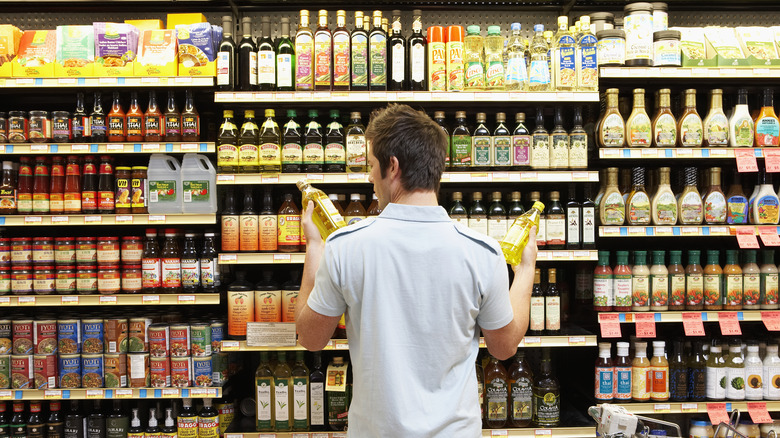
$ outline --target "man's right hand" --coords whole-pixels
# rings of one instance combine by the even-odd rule
[[[536,244],[537,227],[532,227],[529,234],[529,240],[522,252],[520,263],[512,267],[515,274],[526,269],[531,269],[531,273],[535,268],[535,263],[537,258],[538,248]]]

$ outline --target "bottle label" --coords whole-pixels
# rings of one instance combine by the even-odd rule
[[[259,152],[259,165],[264,166],[281,166],[281,152],[280,145],[276,143],[272,143],[268,142],[260,145]]]
[[[725,369],[726,379],[725,398],[732,400],[745,400],[745,368],[729,367],[728,365]],[[734,362],[742,362],[742,358],[736,358]]]
[[[91,210],[96,210],[98,205],[97,198],[97,191],[82,191],[81,196],[82,210],[86,211]],[[20,193],[19,198],[19,209],[21,212],[22,206],[22,198]]]
[[[486,77],[487,88],[495,88],[504,89],[504,81],[505,77],[504,72],[504,65],[502,61],[495,60],[489,62],[487,66]]]
[[[198,438],[220,438],[219,420],[218,415],[206,417],[200,416],[198,418]]]
[[[725,196],[719,192],[711,192],[705,199],[704,205],[705,207],[705,222],[710,223],[722,223],[726,221],[726,212],[727,208]]]
[[[773,117],[765,117],[757,120],[755,125],[756,135],[756,147],[769,146],[776,146],[780,145],[780,124],[777,118]]]
[[[774,305],[778,303],[778,273],[760,273],[760,304],[765,305]]]
[[[763,366],[759,360],[758,364],[753,364],[747,363],[744,369],[745,375],[745,398],[748,400],[762,400],[764,391],[763,387]],[[770,385],[773,383],[767,382],[766,384]]]
[[[559,42],[559,44],[567,44],[571,47],[560,47],[558,51],[559,55],[559,66],[557,86],[561,88],[576,88],[576,71],[575,44],[574,39],[570,36],[564,36]]]
[[[521,53],[517,55],[508,55],[510,56],[507,63],[506,76],[506,85],[508,86],[514,84],[523,84],[528,82],[528,76],[525,58]]]
[[[703,136],[703,132],[702,122],[699,116],[695,114],[688,114],[683,120],[681,124],[680,139],[681,145],[687,147],[701,147]]]
[[[447,83],[448,91],[463,91],[465,86],[463,58],[464,50],[463,42],[461,41],[446,42],[446,51],[447,55],[446,59]]]
[[[619,400],[627,400],[631,399],[632,383],[632,367],[614,367],[614,380],[616,388],[615,393],[615,398]]]
[[[487,224],[487,234],[491,237],[500,242],[505,236],[507,232],[508,221],[502,217],[488,219]]]
[[[177,258],[161,258],[162,272],[162,287],[167,288],[177,288],[181,287],[181,260]]]
[[[127,130],[127,136],[141,136],[143,131],[143,116],[127,116],[127,122],[126,120]]]
[[[569,244],[580,244],[580,231],[581,223],[580,212],[580,208],[574,207],[572,208],[567,208],[566,223],[566,239]]]
[[[346,142],[347,166],[366,166],[367,162],[366,153],[366,140],[364,135],[353,135],[347,135]]]
[[[611,275],[607,274],[595,274],[594,277],[593,289],[594,299],[593,305],[596,307],[605,307],[613,305],[613,295],[612,290],[613,280]]]
[[[773,400],[780,400],[780,367],[775,359],[773,362],[769,363],[765,362],[763,369],[763,375],[764,399]]]
[[[162,135],[162,127],[161,116],[155,115],[149,115],[145,116],[144,129],[144,135],[147,136],[158,135],[156,136]]]
[[[595,369],[595,398],[599,400],[612,400],[614,397],[614,383],[613,379],[614,375],[614,367],[596,367]]]
[[[569,137],[569,167],[574,168],[587,168],[588,164],[587,149],[587,134],[571,134]]]
[[[230,85],[230,52],[225,51],[221,51],[217,53],[216,65],[217,75],[217,85]]]
[[[257,251],[259,242],[259,217],[256,215],[241,215],[239,218],[240,225],[239,226],[239,233],[240,251]]]
[[[652,389],[651,387],[652,383],[648,382],[648,377],[650,374],[649,368],[645,367],[632,367],[632,389],[631,393],[634,400],[647,400],[651,397],[648,389]]]
[[[468,227],[473,230],[481,234],[488,235],[488,220],[485,218],[468,218]]]
[[[536,241],[538,247],[545,247],[547,241],[546,237],[547,233],[546,228],[547,228],[546,224],[547,222],[546,218],[540,218],[539,225],[537,230]]]
[[[650,118],[643,112],[635,114],[633,118],[629,120],[629,125],[627,126],[628,134],[628,146],[635,147],[650,146],[652,133]]]
[[[726,277],[726,296],[723,304],[730,306],[741,306],[743,303],[743,274],[728,274]]]
[[[306,429],[308,425],[308,413],[309,409],[308,402],[309,397],[308,392],[308,378],[304,377],[293,377],[293,428],[297,430]]]
[[[276,86],[280,88],[285,87],[294,87],[293,78],[293,73],[292,69],[293,61],[293,55],[289,54],[278,54],[276,57]]]
[[[597,51],[597,45],[598,41],[594,35],[586,35],[579,42],[580,48],[580,69],[579,88],[594,89],[598,88],[598,73],[597,66],[598,62]]]
[[[566,242],[566,219],[564,215],[555,215],[551,214],[547,216],[546,233],[546,239],[547,245],[564,245]]]
[[[222,249],[222,251],[239,251],[240,233],[240,220],[239,216],[233,216],[223,215],[221,218]]]
[[[194,258],[192,259],[181,259],[181,277],[182,285],[185,286],[196,287],[200,285],[200,263],[198,258]]]
[[[448,65],[447,60],[447,49],[445,43],[441,42],[429,42],[428,46],[429,60],[429,73],[430,83],[429,87],[430,91],[447,91],[447,69]]]
[[[384,86],[387,82],[387,42],[385,36],[379,34],[371,36],[370,40],[369,50],[370,68],[370,84],[373,86]]]
[[[747,198],[743,196],[733,196],[728,198],[726,211],[727,213],[726,220],[728,224],[746,224],[748,220],[748,213],[749,203]]]
[[[569,168],[569,136],[566,134],[553,134],[551,137],[551,149],[550,164],[551,168]]]
[[[300,225],[301,219],[301,215],[292,215],[286,214],[277,216],[278,230],[278,244],[279,248],[288,248],[291,246],[297,246],[301,244],[301,229]]]
[[[544,330],[545,324],[545,298],[538,296],[533,296],[530,300],[530,312],[529,329],[533,331],[540,331]]]
[[[632,279],[632,306],[637,307],[644,307],[649,306],[650,292],[649,276],[634,273]]]
[[[601,143],[606,147],[622,147],[625,143],[625,125],[623,119],[617,114],[611,113],[602,121],[601,130],[600,128]]]
[[[104,116],[90,116],[90,125],[93,136],[100,135],[104,136],[106,134],[107,128],[106,124],[106,120]]]
[[[403,44],[396,44],[392,46],[391,56],[392,58],[392,80],[395,82],[403,82],[405,78],[405,49]]]
[[[333,85],[340,87],[348,87],[350,83],[350,46],[349,48],[350,39],[349,35],[345,33],[339,33],[333,36]]]
[[[632,275],[614,275],[614,298],[615,300],[614,305],[617,307],[630,307],[632,303]]]
[[[521,377],[510,384],[511,396],[511,417],[513,421],[529,421],[532,417],[532,403],[533,397],[531,380],[525,377]]]
[[[288,380],[283,378],[279,379],[274,378],[274,413],[275,425],[277,430],[287,430],[290,426],[290,402]]]
[[[757,211],[758,209],[757,222],[760,224],[778,224],[778,198],[774,196],[765,196],[760,198],[756,199]]]
[[[550,72],[548,63],[546,59],[544,60],[532,60],[529,70],[529,82],[531,87],[538,86],[542,86],[546,85],[550,83]]]
[[[351,74],[352,86],[367,86],[368,82],[368,44],[366,36],[361,34],[357,34],[351,37],[352,42],[351,53]]]
[[[239,146],[238,151],[238,163],[239,167],[258,166],[259,164],[259,149],[257,144],[250,144],[244,143]]]
[[[487,421],[505,421],[507,417],[507,411],[508,389],[506,381],[500,378],[496,378],[486,384],[487,412]]]
[[[703,304],[703,296],[704,282],[702,274],[687,274],[686,279],[686,306],[698,306]]]
[[[415,43],[411,48],[410,58],[411,76],[412,83],[413,82],[419,83],[425,81],[425,48],[423,44],[419,43]]]
[[[311,36],[306,34],[300,34],[295,39],[296,67],[296,89],[301,90],[311,90],[313,87],[313,54],[314,44]]]
[[[537,169],[546,169],[550,167],[550,161],[549,138],[548,134],[534,134],[532,137],[532,146],[531,167]]]
[[[668,398],[669,394],[668,369],[668,366],[664,367],[657,366],[652,368],[653,381],[652,384],[652,392],[651,396],[655,399],[659,399]]]
[[[530,166],[530,158],[531,136],[527,135],[516,135],[512,137],[513,157],[513,166]]]
[[[272,405],[272,380],[269,376],[265,378],[255,378],[256,398],[257,402],[256,411],[257,430],[269,430],[273,428],[272,415],[273,406]]]
[[[215,268],[216,264],[214,259],[208,258],[201,258],[199,262],[200,269],[199,274],[200,282],[203,287],[211,286],[215,285]]]
[[[652,14],[647,13],[645,14],[627,14],[624,20],[624,28],[631,31],[626,31],[626,60],[642,59],[653,60],[653,41],[652,37],[653,19]]]
[[[534,421],[538,426],[557,425],[560,421],[560,399],[559,395],[552,392],[548,392],[546,393],[534,393],[534,402],[533,404],[535,408],[534,417]]]
[[[345,164],[346,158],[345,147],[343,143],[330,142],[325,146],[324,157],[324,162],[327,164]]]
[[[650,217],[651,211],[650,204],[650,200],[648,196],[645,192],[638,192],[629,200],[628,211],[629,224],[638,225],[646,225],[650,224]]]
[[[259,247],[260,251],[276,251],[278,247],[277,222],[277,215],[259,215]]]
[[[709,119],[704,127],[704,134],[709,146],[728,146],[728,118],[721,112],[715,114]]]
[[[655,200],[655,215],[654,222],[658,225],[675,225],[677,222],[677,204],[674,195],[668,191],[664,191],[659,194]]]
[[[177,114],[178,115],[171,115],[165,116],[165,131],[166,135],[181,135],[181,116]]]
[[[674,147],[676,144],[677,132],[676,124],[674,118],[671,114],[665,113],[658,117],[653,128],[653,139],[657,147]]]
[[[712,306],[723,304],[721,297],[721,292],[722,274],[704,274],[704,297],[703,295],[704,304]]]
[[[124,128],[125,120],[124,116],[112,116],[108,118],[109,127],[108,128],[108,135],[115,136],[124,136],[125,134]]]
[[[697,192],[691,191],[681,197],[680,202],[680,221],[684,224],[698,224],[702,222],[703,212],[702,200]]]
[[[667,306],[669,298],[669,276],[665,274],[657,274],[655,275],[651,275],[651,306]]]
[[[734,122],[734,136],[733,138],[734,146],[742,146],[753,147],[755,138],[754,129],[754,123],[751,117],[739,117]]]
[[[183,203],[209,203],[211,193],[208,180],[185,180],[183,183]]]
[[[175,202],[177,198],[176,189],[176,181],[170,180],[161,180],[157,181],[149,181],[149,203],[156,203]]]
[[[561,327],[560,322],[561,317],[560,312],[560,297],[556,296],[550,297],[545,297],[545,305],[546,309],[545,316],[545,330],[560,330]]]
[[[258,84],[275,84],[276,73],[275,69],[276,58],[274,50],[265,50],[261,51],[258,51]]]
[[[330,33],[319,33],[315,35],[314,42],[314,49],[315,75],[314,77],[315,85],[326,86],[331,86],[332,76],[331,68],[332,50],[332,41]]]
[[[475,166],[491,166],[491,148],[492,138],[488,136],[472,136],[472,142],[473,148],[472,152],[473,164]]]
[[[112,191],[99,191],[98,194],[98,210],[107,210],[113,212],[115,205],[115,193]]]
[[[142,258],[142,282],[143,288],[157,288],[161,286],[161,275],[160,258]]]
[[[602,199],[604,213],[601,218],[604,225],[623,225],[625,218],[625,204],[622,195],[618,192],[612,192]]]
[[[471,153],[472,147],[472,143],[471,136],[465,135],[453,135],[451,142],[452,159],[453,165],[464,166],[470,166],[472,157]]]
[[[217,148],[217,158],[218,166],[238,166],[239,159],[238,158],[238,147],[234,144],[226,144],[222,143]]]

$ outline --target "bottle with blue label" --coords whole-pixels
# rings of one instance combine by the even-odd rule
[[[599,343],[599,356],[596,363],[595,370],[595,398],[600,402],[609,402],[613,400],[615,395],[615,387],[614,383],[615,369],[611,356],[611,343]]]
[[[550,72],[547,54],[549,47],[543,35],[544,31],[544,26],[540,24],[534,25],[534,35],[531,44],[530,50],[531,54],[531,58],[529,70],[529,91],[548,91],[550,88]]]
[[[505,81],[505,86],[507,90],[514,91],[525,91],[528,85],[528,74],[525,55],[527,51],[527,41],[520,35],[521,27],[521,23],[511,23],[511,34],[508,41],[506,51],[507,64],[505,72],[506,76]]]
[[[558,19],[558,30],[555,36],[553,50],[555,82],[557,90],[562,91],[572,91],[576,89],[577,82],[576,67],[576,43],[574,37],[568,29],[568,16],[560,16]]]
[[[626,401],[631,400],[632,394],[631,388],[632,382],[632,364],[629,355],[629,342],[617,342],[617,356],[614,365],[614,371],[613,380],[615,389],[614,394],[614,400]]]
[[[759,225],[778,224],[778,206],[779,202],[778,197],[773,187],[771,175],[762,172],[761,177],[761,183],[754,201],[752,204],[754,223]]]
[[[586,15],[581,17],[581,33],[577,42],[577,86],[579,91],[598,91],[598,66],[597,49],[598,39],[590,32],[590,17]]]
[[[748,224],[748,217],[749,201],[744,192],[739,174],[735,172],[733,180],[726,197],[726,222],[729,224]]]

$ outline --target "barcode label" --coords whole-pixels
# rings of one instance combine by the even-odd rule
[[[150,191],[149,196],[149,202],[153,202],[154,203],[158,202],[158,194],[156,190],[154,191]]]
[[[190,203],[188,202],[192,202],[192,192],[188,190],[187,190],[183,192],[183,202]]]

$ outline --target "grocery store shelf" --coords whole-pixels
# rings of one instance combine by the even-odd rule
[[[442,174],[441,183],[472,183],[495,182],[598,182],[598,171],[586,171],[494,171],[472,172],[446,172]],[[250,184],[294,184],[300,180],[307,180],[314,183],[335,184],[352,184],[369,183],[368,173],[273,173],[261,174],[217,174],[217,185]]]
[[[295,252],[297,253],[225,253],[219,254],[219,264],[299,264],[304,263],[305,253]],[[537,261],[590,261],[598,259],[598,255],[596,250],[567,250],[545,251],[543,250],[538,252]]]
[[[0,390],[0,400],[74,400],[97,399],[153,399],[176,398],[218,398],[222,396],[222,388],[115,388],[111,389],[95,388],[90,389],[80,388],[70,389],[30,390]]]
[[[481,437],[545,437],[578,438],[596,438],[595,426],[586,426],[584,427],[561,427],[545,429],[541,428],[499,429],[483,429]],[[304,432],[284,433],[248,432],[246,433],[226,433],[223,438],[346,438],[346,432]]]
[[[39,215],[30,215],[24,216],[20,215],[0,216],[0,226],[45,226],[52,225],[56,226],[71,225],[163,225],[216,224],[216,214],[185,214],[151,215],[146,214],[124,215],[102,214],[104,215],[59,215],[55,216]]]
[[[598,313],[598,319],[601,323],[604,315],[618,315],[619,322],[624,323],[632,323],[636,320],[635,315],[640,314],[653,314],[655,323],[678,323],[683,321],[683,313],[699,313],[703,322],[719,322],[719,313],[736,313],[738,321],[762,321],[762,310],[744,310],[742,311],[674,311],[652,312],[602,312]]]
[[[220,304],[219,293],[204,293],[200,294],[134,295],[123,294],[115,295],[41,295],[19,296],[0,296],[0,307],[54,306],[91,306],[130,305],[201,305]]]
[[[599,237],[667,237],[676,236],[695,237],[718,236],[736,236],[738,228],[753,228],[755,233],[758,234],[758,226],[754,225],[741,225],[737,226],[719,225],[704,225],[698,226],[691,225],[687,226],[599,226]],[[773,225],[762,226],[776,229],[780,233],[780,227]]]
[[[715,67],[698,67],[688,68],[666,67],[600,67],[599,78],[620,79],[635,79],[652,78],[675,79],[701,79],[705,78],[722,79],[755,79],[780,78],[780,68],[754,67],[745,68]]]
[[[210,87],[214,85],[214,78],[206,76],[196,77],[98,77],[76,78],[0,78],[0,88],[72,88],[95,87],[159,87]]]
[[[686,413],[707,413],[707,402],[652,402],[650,403],[611,403],[614,405],[622,406],[629,412],[636,414]],[[744,413],[747,412],[747,402],[725,402],[726,407],[726,411],[730,412],[736,409]],[[766,407],[768,411],[773,412],[780,411],[780,401],[766,401]]]
[[[215,92],[215,102],[220,103],[297,103],[321,102],[330,104],[347,103],[376,102],[454,102],[458,103],[467,102],[481,103],[506,102],[599,102],[599,92],[419,92],[371,91],[367,92],[333,91],[299,91],[295,92]]]
[[[157,152],[174,153],[199,152],[215,152],[215,142],[188,142],[138,143],[132,142],[130,143],[44,143],[22,144],[0,144],[0,153],[9,154],[27,154],[31,153],[44,154],[66,154],[123,153],[127,154],[134,153],[153,153]]]
[[[735,150],[740,149],[752,149],[756,158],[764,158],[763,148],[745,148],[717,147],[715,148],[599,148],[599,158],[604,159],[722,159],[735,159]],[[776,148],[765,148],[768,149],[779,150]]]

